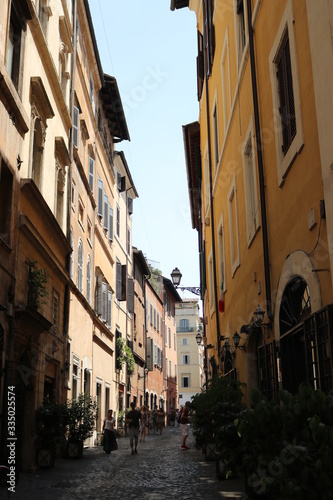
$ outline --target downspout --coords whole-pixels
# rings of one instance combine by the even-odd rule
[[[217,334],[218,358],[220,354],[220,327],[219,320],[218,297],[217,291],[218,289],[217,283],[216,264],[215,239],[214,226],[214,218],[213,195],[212,180],[211,141],[210,122],[209,103],[208,80],[208,72],[206,69],[206,113],[207,125],[208,147],[209,174],[210,184],[210,205],[211,227],[212,244],[213,256],[213,273],[214,277],[215,303],[215,308],[216,324]],[[208,35],[206,31],[206,24],[204,21],[204,40],[207,40]],[[208,15],[207,11],[204,15]],[[207,66],[209,63],[207,61]]]
[[[267,216],[266,209],[265,192],[264,173],[262,151],[261,133],[260,129],[259,110],[257,87],[256,72],[254,48],[252,23],[251,0],[247,0],[248,29],[250,58],[252,84],[252,88],[255,124],[256,142],[258,161],[259,189],[260,193],[260,202],[262,222],[263,255],[264,259],[264,267],[265,287],[266,299],[267,315],[270,320],[273,319],[271,297],[270,268],[268,245]]]

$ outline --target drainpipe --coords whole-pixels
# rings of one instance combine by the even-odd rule
[[[258,98],[255,60],[252,23],[251,0],[247,0],[248,31],[249,37],[250,62],[251,68],[252,88],[254,112],[255,124],[256,142],[258,161],[258,169],[259,183],[262,224],[263,251],[264,263],[265,289],[266,297],[267,313],[268,319],[273,320],[271,297],[270,268],[268,245],[267,217],[266,208],[265,193],[264,172],[262,152],[261,133],[260,127]]]
[[[207,125],[208,147],[209,174],[210,184],[210,205],[211,227],[212,244],[213,258],[213,273],[214,279],[215,301],[215,308],[216,324],[217,334],[218,356],[220,355],[220,329],[219,320],[218,297],[217,291],[218,289],[217,281],[216,264],[215,239],[214,226],[215,228],[214,221],[213,192],[212,181],[212,167],[211,141],[210,122],[209,103],[208,80],[208,75],[206,70],[206,113]],[[204,21],[204,40],[207,40],[208,35],[206,31],[206,24]],[[206,11],[205,16],[209,15]]]

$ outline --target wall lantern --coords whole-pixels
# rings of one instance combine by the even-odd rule
[[[236,331],[232,337],[233,343],[236,349],[243,349],[245,352],[246,350],[245,342],[243,345],[239,345],[240,340],[241,338],[237,331]]]
[[[200,332],[198,332],[195,338],[198,345],[199,347],[201,344],[202,340],[202,336]]]

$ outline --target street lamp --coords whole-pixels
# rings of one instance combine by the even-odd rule
[[[196,343],[197,341],[198,346],[200,346],[202,341],[202,336],[200,332],[198,332],[195,338],[196,338]]]
[[[262,327],[266,327],[271,328],[271,323],[266,323],[268,324],[263,323],[264,318],[265,314],[265,310],[258,304],[258,306],[255,311],[254,311],[250,321],[249,324],[245,324],[241,326],[240,331],[240,333],[252,334],[255,331],[259,331]]]
[[[179,287],[182,276],[182,275],[180,271],[177,267],[175,268],[174,268],[171,274],[172,283],[176,289],[178,288],[183,291],[186,290],[196,295],[201,295],[201,288],[199,287]]]

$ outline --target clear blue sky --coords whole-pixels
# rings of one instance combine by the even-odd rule
[[[134,205],[132,243],[169,278],[173,268],[178,267],[183,275],[181,286],[199,286],[199,264],[197,232],[192,227],[189,202],[182,126],[198,120],[199,109],[197,100],[196,71],[197,39],[195,14],[186,8],[172,12],[170,8],[170,0],[89,0],[90,7],[103,71],[117,79],[131,140],[119,143],[116,148],[124,151],[139,196]],[[179,293],[183,298],[192,296],[189,292]]]

